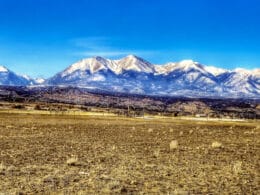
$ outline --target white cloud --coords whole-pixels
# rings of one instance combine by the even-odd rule
[[[105,37],[88,37],[86,38],[78,38],[71,41],[74,46],[81,51],[74,52],[74,55],[86,57],[98,56],[107,57],[118,57],[127,55],[132,54],[142,56],[147,56],[151,55],[155,53],[154,51],[140,50],[131,49],[127,50],[123,50],[119,48],[112,45],[115,40],[117,39],[113,39]]]

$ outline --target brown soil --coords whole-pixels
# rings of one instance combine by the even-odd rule
[[[90,194],[122,193],[133,194],[168,194],[223,194],[227,193],[236,194],[260,194],[259,176],[260,150],[260,128],[256,122],[244,123],[224,123],[185,121],[169,119],[156,119],[152,120],[138,119],[110,118],[106,117],[30,115],[20,114],[0,114],[0,194],[10,194],[14,193],[27,194],[43,193]],[[174,139],[178,144],[170,148],[170,144]]]

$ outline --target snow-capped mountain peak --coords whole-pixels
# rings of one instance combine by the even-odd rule
[[[91,58],[83,59],[73,64],[63,71],[46,80],[40,79],[32,79],[27,76],[21,76],[9,70],[3,66],[0,66],[0,84],[5,85],[64,85],[62,86],[70,85],[80,87],[88,87],[116,92],[133,93],[152,95],[183,96],[206,97],[247,97],[260,98],[260,69],[248,70],[239,68],[234,70],[227,70],[211,66],[205,66],[192,60],[184,60],[179,62],[169,63],[162,65],[154,65],[143,59],[134,55],[130,55],[118,60],[106,59],[98,56]]]
[[[176,68],[181,69],[184,71],[187,71],[185,72],[192,70],[198,70],[198,71],[206,73],[206,72],[203,66],[197,62],[195,62],[192,60],[183,60],[176,64]]]
[[[237,68],[233,70],[235,71],[233,72],[238,73],[244,75],[248,75],[252,73],[252,71],[242,68]]]
[[[197,62],[195,62],[192,60],[184,60],[179,62],[173,63],[171,62],[164,65],[156,65],[155,68],[156,72],[157,70],[157,74],[162,74],[166,75],[170,73],[175,71],[188,72],[194,70],[207,74],[208,73],[204,68],[202,65]]]
[[[253,76],[257,76],[260,77],[260,68],[258,69],[256,69],[252,70],[252,74]]]
[[[4,66],[0,65],[0,72],[8,72],[9,70]]]
[[[20,86],[29,85],[31,84],[29,79],[27,78],[29,77],[22,76],[15,73],[11,71],[4,66],[0,66],[0,85],[13,85]]]
[[[71,74],[76,71],[80,71],[83,72],[88,70],[91,74],[99,72],[101,70],[109,70],[115,73],[116,74],[121,74],[124,70],[128,71],[129,70],[140,72],[153,73],[154,71],[154,66],[150,63],[138,57],[133,55],[130,55],[120,60],[112,60],[103,58],[98,56],[91,58],[83,59],[73,64],[64,71],[62,73],[62,77]]]
[[[164,65],[154,65],[143,59],[134,55],[130,55],[118,60],[112,60],[99,57],[84,59],[72,65],[62,72],[47,80],[45,83],[53,85],[67,85],[84,86],[97,88],[120,92],[131,93],[138,93],[160,95],[185,95],[196,94],[199,96],[222,96],[246,97],[248,96],[253,97],[260,96],[259,70],[250,71],[243,69],[227,70],[211,66],[205,66],[192,60],[185,60],[173,63],[168,63]],[[135,72],[134,75],[128,71]]]
[[[190,59],[186,59],[188,60],[183,60],[178,63],[179,65],[184,67],[188,68],[192,66],[195,66],[199,63],[197,62],[196,62]]]
[[[204,66],[204,69],[210,73],[215,76],[217,76],[226,72],[227,72],[229,71],[221,68],[219,68],[212,66]]]
[[[176,65],[176,63],[168,63],[164,65],[155,65],[155,70],[157,75],[166,75],[173,71],[177,68]]]
[[[260,68],[254,69],[253,70],[249,70],[242,68],[237,68],[233,70],[233,72],[241,75],[248,76],[256,76],[260,77]]]
[[[122,59],[117,61],[117,62],[119,66],[122,70],[132,70],[138,72],[153,73],[154,71],[154,65],[153,65],[147,61],[141,58],[134,55],[128,55],[128,56]]]
[[[41,78],[37,78],[34,80],[36,84],[43,84],[45,81],[45,79]]]
[[[65,76],[72,73],[76,71],[84,71],[88,70],[92,73],[94,73],[102,69],[106,69],[107,67],[107,60],[101,57],[97,56],[92,58],[83,59],[73,64],[65,70],[62,74],[62,76]]]

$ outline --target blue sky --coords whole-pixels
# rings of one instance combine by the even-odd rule
[[[122,57],[128,54],[134,54],[142,57],[153,63],[162,64],[171,61],[178,61],[184,59],[192,59],[203,64],[232,69],[238,67],[251,69],[260,67],[260,0],[254,0],[133,0],[129,1],[123,0],[22,0],[0,0],[0,64],[4,65],[16,72],[23,74],[28,74],[34,77],[42,76],[48,77],[62,70],[79,59],[98,55],[114,59]]]

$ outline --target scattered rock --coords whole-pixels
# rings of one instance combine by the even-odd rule
[[[176,140],[174,140],[170,142],[170,150],[173,150],[178,148],[178,141]]]
[[[154,157],[157,158],[159,157],[160,153],[160,149],[156,149],[154,152]]]
[[[152,127],[151,129],[150,127],[148,130],[148,133],[152,133],[153,131]]]
[[[232,169],[235,174],[238,174],[242,172],[242,162],[240,161],[236,161],[233,166]]]
[[[2,162],[0,165],[0,175],[5,175],[5,173],[7,168]]]
[[[212,141],[211,147],[214,148],[221,148],[222,147],[222,143],[218,142],[219,141],[214,141],[213,143]]]
[[[67,165],[71,166],[75,166],[79,165],[78,160],[78,158],[76,157],[71,157],[73,158],[69,158],[66,162]]]

